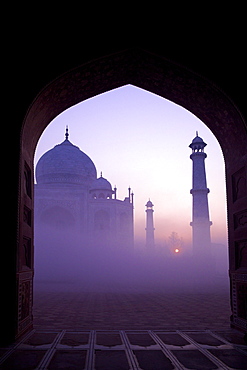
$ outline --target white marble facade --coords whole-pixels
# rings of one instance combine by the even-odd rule
[[[40,243],[47,233],[54,232],[66,236],[73,235],[82,248],[118,248],[129,249],[133,248],[133,196],[129,188],[127,197],[123,201],[116,198],[117,188],[112,189],[110,182],[101,176],[97,178],[96,168],[91,159],[76,146],[69,141],[68,129],[66,129],[65,140],[44,154],[39,160],[36,167],[35,202],[35,215],[36,235]]]

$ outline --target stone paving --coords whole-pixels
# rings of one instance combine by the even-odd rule
[[[134,370],[193,369],[197,370],[204,369],[247,369],[247,347],[244,342],[242,334],[229,328],[229,318],[230,314],[228,289],[224,286],[202,292],[191,291],[141,291],[134,288],[128,291],[122,290],[118,291],[103,287],[97,291],[91,287],[83,290],[62,284],[48,289],[36,289],[34,303],[34,330],[22,338],[19,342],[1,349],[0,368],[13,370],[24,369],[57,369],[116,370],[127,369]]]
[[[67,286],[67,291],[62,287],[55,287],[49,291],[41,290],[35,292],[34,307],[34,320],[35,328],[39,330],[61,329],[72,330],[113,330],[140,330],[144,329],[155,330],[188,330],[193,329],[204,330],[208,329],[212,330],[225,330],[229,329],[230,308],[229,297],[229,293],[227,287],[223,286],[208,292],[200,293],[190,290],[173,292],[169,291],[141,291],[133,289],[132,291],[119,291],[103,288],[98,291],[88,288],[88,290],[82,290]]]
[[[46,332],[33,330],[20,341],[11,347],[3,349],[0,364],[1,369],[38,369],[75,369],[98,370],[153,370],[176,369],[180,370],[193,369],[200,370],[223,369],[227,370],[236,369],[246,369],[247,361],[247,346],[242,343],[239,333],[232,331],[224,332],[202,331],[154,331],[150,330],[128,331],[79,331],[75,332],[63,330]]]

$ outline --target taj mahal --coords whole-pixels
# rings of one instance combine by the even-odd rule
[[[80,245],[85,248],[93,248],[94,246],[108,248],[116,246],[119,248],[133,248],[134,239],[133,230],[133,199],[134,195],[129,187],[126,198],[122,200],[117,199],[117,187],[113,189],[111,183],[101,175],[97,179],[97,173],[96,168],[92,160],[83,152],[69,140],[69,134],[67,126],[64,141],[45,153],[39,160],[36,167],[35,204],[35,222],[43,227],[43,233],[48,233],[55,230],[62,235],[64,233],[77,235],[80,241]]]
[[[35,221],[41,234],[38,238],[40,244],[48,244],[47,239],[49,234],[58,235],[62,238],[74,235],[77,243],[84,251],[96,248],[108,249],[133,250],[134,244],[134,219],[133,215],[134,207],[134,195],[130,187],[124,200],[117,199],[117,187],[112,188],[111,184],[102,174],[97,178],[96,168],[92,160],[82,151],[69,140],[68,126],[66,127],[65,140],[46,152],[39,160],[36,167],[35,202]],[[209,219],[208,192],[204,159],[208,157],[204,151],[206,144],[196,131],[196,136],[189,146],[192,150],[190,157],[192,161],[192,188],[190,192],[192,196],[192,235],[193,255],[204,258],[211,255],[211,245],[210,227],[212,223]],[[149,198],[146,206],[146,249],[151,252],[155,250],[154,205]]]
[[[130,187],[126,191],[126,196],[123,200],[117,199],[117,186],[112,187],[111,183],[104,177],[102,171],[98,178],[96,167],[91,158],[69,140],[68,126],[65,132],[65,140],[56,145],[41,156],[36,165],[35,204],[35,244],[36,248],[35,261],[36,268],[35,272],[36,280],[48,279],[52,281],[66,279],[72,281],[73,279],[93,282],[101,271],[100,276],[109,276],[116,270],[127,269],[125,276],[130,276],[130,270],[135,276],[137,268],[146,260],[150,261],[156,258],[166,264],[166,270],[172,267],[174,262],[173,257],[182,255],[176,259],[188,264],[192,261],[196,261],[194,268],[199,268],[201,274],[214,266],[219,271],[223,271],[220,266],[225,259],[225,249],[223,245],[216,245],[211,242],[211,224],[208,199],[209,190],[207,186],[205,163],[207,156],[204,150],[207,145],[202,138],[196,135],[188,146],[192,152],[188,158],[192,163],[192,187],[190,191],[192,198],[192,207],[188,210],[192,217],[190,224],[191,228],[192,243],[184,248],[179,241],[179,246],[171,244],[170,239],[161,246],[155,241],[155,206],[150,198],[145,205],[145,214],[146,224],[142,226],[145,231],[145,241],[140,245],[134,240],[134,195]],[[145,273],[140,280],[143,284],[145,277]],[[117,281],[116,277],[111,277],[111,281]],[[167,230],[168,235],[173,230]],[[174,265],[174,269],[179,268]]]

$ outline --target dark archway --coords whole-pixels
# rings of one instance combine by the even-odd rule
[[[203,121],[218,139],[222,149],[226,166],[227,205],[228,209],[229,252],[232,306],[232,325],[243,330],[247,328],[247,317],[242,314],[244,305],[243,292],[247,293],[247,266],[245,266],[240,252],[247,243],[246,223],[241,222],[247,215],[247,173],[247,132],[246,125],[240,113],[231,100],[216,86],[202,77],[183,67],[156,55],[150,54],[140,49],[131,49],[98,59],[78,67],[64,74],[53,81],[42,90],[33,102],[28,111],[22,126],[20,162],[19,173],[18,238],[16,259],[17,263],[16,280],[16,307],[13,313],[15,322],[15,336],[17,337],[32,327],[32,290],[33,268],[33,162],[35,148],[38,140],[46,126],[59,114],[66,109],[86,99],[126,84],[131,84],[161,96],[178,104],[190,111]],[[27,268],[24,256],[30,255],[30,267]]]

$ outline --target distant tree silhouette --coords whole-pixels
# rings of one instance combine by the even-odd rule
[[[172,232],[168,239],[168,245],[171,250],[174,251],[177,249],[179,249],[180,250],[183,245],[183,239],[179,237],[177,232]]]

